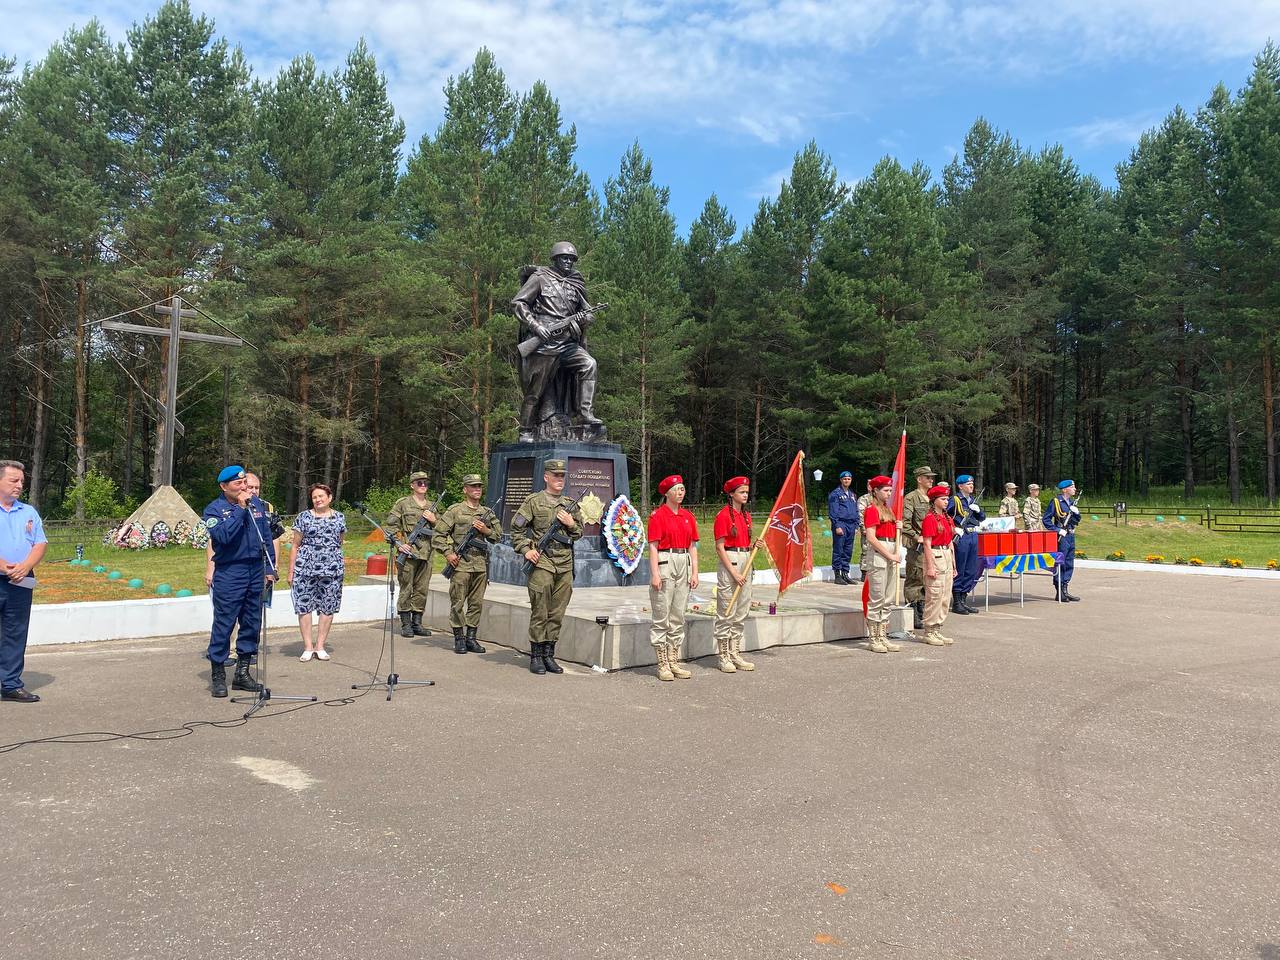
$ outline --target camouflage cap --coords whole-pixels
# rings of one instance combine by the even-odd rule
[[[413,483],[419,481],[429,481],[429,474],[424,471],[414,471],[409,478],[409,483]]]
[[[463,486],[478,486],[483,484],[483,480],[479,474],[471,473],[463,476],[461,482]]]
[[[556,473],[563,474],[567,472],[565,461],[561,459],[550,459],[545,462],[544,471],[550,473]]]
[[[915,477],[918,478],[923,476],[934,477],[937,475],[930,466],[922,465],[915,470]]]

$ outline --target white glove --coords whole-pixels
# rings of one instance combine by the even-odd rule
[[[1073,503],[1070,508],[1071,512],[1079,516],[1080,512],[1079,507]]]

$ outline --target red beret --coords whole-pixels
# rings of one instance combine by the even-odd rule
[[[930,501],[938,498],[950,496],[950,491],[948,487],[944,485],[937,485],[930,488],[927,492],[927,496]]]
[[[871,489],[875,489],[886,486],[892,486],[893,482],[891,477],[882,475],[874,477],[868,482]]]
[[[679,475],[670,475],[662,480],[658,486],[658,491],[659,495],[664,495],[674,486],[678,484],[683,484],[683,478]]]
[[[736,476],[726,481],[723,485],[723,491],[727,494],[731,493],[741,486],[749,485],[749,481],[747,477],[743,476]]]

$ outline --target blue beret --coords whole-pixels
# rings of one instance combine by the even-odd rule
[[[245,477],[245,471],[243,467],[238,465],[230,465],[223,468],[218,475],[217,479],[219,483],[224,483]]]
[[[974,480],[973,476],[966,474],[961,474],[956,479],[957,484],[962,484],[972,482]]]
[[[847,471],[842,471],[839,475],[839,479],[846,477],[852,478],[852,472],[845,470]]]
[[[1069,479],[1065,479],[1060,481],[1057,485],[1058,489],[1062,490],[1074,485],[1074,480]]]

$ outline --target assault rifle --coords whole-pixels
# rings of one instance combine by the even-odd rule
[[[540,538],[534,548],[541,555],[553,543],[568,545],[572,550],[572,541],[564,533],[564,527],[558,517],[554,517],[552,522],[545,534]],[[535,568],[535,564],[524,558],[523,571],[527,579]],[[578,500],[570,499],[568,506],[557,506],[557,511],[561,509],[568,511],[578,504]],[[587,492],[585,488],[579,498]]]
[[[479,549],[481,553],[487,555],[489,551],[488,545],[480,531],[475,528],[471,527],[455,552],[459,559],[459,564],[465,559],[466,555],[473,547]],[[446,561],[442,573],[445,578],[451,580],[456,572],[458,567]]]
[[[586,329],[595,312],[607,308],[608,303],[601,303],[594,306],[590,306],[567,317],[545,324],[541,335],[536,334],[518,343],[518,351],[522,359],[526,359],[540,347],[545,341],[566,330],[576,325],[580,331]]]
[[[395,564],[397,572],[402,571],[407,555],[398,548],[404,544],[412,549],[424,534],[433,533],[434,525],[421,516],[407,539],[402,541],[397,531],[389,526],[379,522],[368,513],[366,504],[358,501],[352,505],[370,524],[382,532],[387,543],[395,546]],[[433,506],[429,508],[429,512],[436,513],[444,499],[443,491]]]
[[[983,521],[974,517],[971,509],[969,513],[961,523],[960,528],[962,534],[967,532],[976,531]],[[982,495],[985,491],[985,487],[974,496],[972,503],[977,505],[978,512],[985,514],[981,507],[980,500]]]

